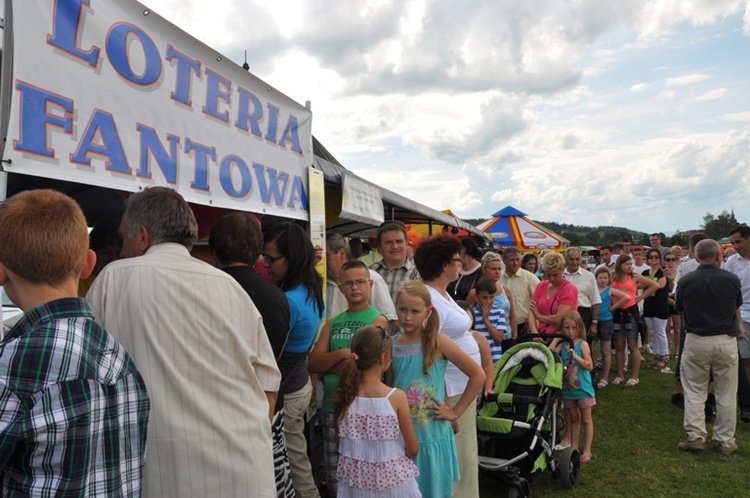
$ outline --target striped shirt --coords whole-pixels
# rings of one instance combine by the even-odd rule
[[[0,345],[0,496],[141,496],[141,491],[150,403],[145,385],[129,355],[115,339],[96,323],[84,299],[64,298],[43,304],[29,311],[11,330]]]
[[[492,355],[493,363],[498,361],[502,354],[502,345],[494,340],[490,334],[484,321],[481,309],[474,307],[475,325],[475,330],[483,334],[489,343]],[[508,326],[506,314],[504,310],[494,305],[489,313],[489,319],[492,324],[499,332],[503,333]]]

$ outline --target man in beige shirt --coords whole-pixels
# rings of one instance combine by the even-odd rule
[[[527,324],[528,320],[529,308],[534,291],[539,283],[539,279],[533,274],[521,267],[521,251],[517,248],[511,247],[504,250],[501,254],[505,269],[498,283],[509,287],[513,296],[513,301],[517,322],[518,336],[528,333],[528,328]]]
[[[249,296],[230,275],[192,257],[189,252],[197,235],[197,224],[189,206],[175,190],[161,187],[153,187],[132,195],[126,202],[126,209],[120,228],[123,239],[122,259],[105,267],[90,289],[87,299],[98,321],[118,339],[133,358],[143,377],[152,400],[151,423],[149,427],[143,497],[276,497],[270,420],[280,382],[280,375],[259,313]]]

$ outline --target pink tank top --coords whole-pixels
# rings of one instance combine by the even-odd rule
[[[629,297],[629,301],[625,305],[620,308],[625,309],[630,308],[636,305],[635,298],[637,290],[637,287],[631,275],[625,282],[621,282],[616,279],[612,279],[611,287],[626,293]]]

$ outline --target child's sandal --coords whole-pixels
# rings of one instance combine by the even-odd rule
[[[580,463],[585,464],[586,464],[590,463],[593,456],[593,454],[591,453],[585,453],[580,456]]]
[[[623,381],[625,379],[618,377],[617,377],[612,381],[612,385],[620,385]]]
[[[602,379],[597,383],[596,387],[597,389],[601,389],[607,387],[608,383],[608,381],[604,379]]]

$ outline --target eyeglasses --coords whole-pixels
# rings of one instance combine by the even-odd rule
[[[273,264],[284,257],[283,255],[277,256],[272,256],[268,254],[264,253],[262,253],[263,258],[270,264]]]
[[[346,289],[349,289],[355,287],[355,286],[359,288],[363,287],[369,283],[369,280],[368,280],[358,279],[360,280],[349,281],[345,281],[340,284],[340,286]]]
[[[676,258],[665,258],[665,261],[668,262],[675,262],[676,260]]]

